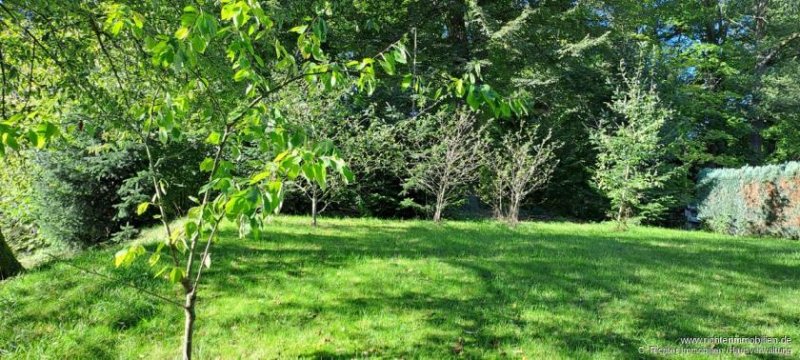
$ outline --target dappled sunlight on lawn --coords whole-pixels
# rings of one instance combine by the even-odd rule
[[[800,309],[793,305],[800,294],[800,280],[795,276],[798,259],[795,241],[752,239],[638,227],[626,233],[614,232],[608,224],[526,223],[514,229],[495,223],[448,222],[440,226],[418,221],[345,220],[323,219],[319,228],[311,228],[304,217],[278,217],[260,239],[237,239],[235,227],[226,226],[212,253],[213,264],[200,291],[197,354],[202,358],[279,358],[288,357],[333,358],[373,357],[406,358],[489,357],[642,358],[637,349],[643,346],[676,346],[679,337],[724,336],[789,336],[800,339]],[[3,312],[0,342],[11,357],[46,355],[56,358],[80,356],[103,344],[109,357],[131,357],[140,352],[154,358],[171,357],[178,346],[182,323],[179,309],[152,299],[129,288],[86,275],[57,262],[3,284],[0,294]],[[115,271],[109,250],[85,254],[73,260],[177,298],[178,290],[141,272],[144,267]]]

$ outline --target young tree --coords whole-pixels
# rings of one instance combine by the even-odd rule
[[[323,178],[325,178],[325,182],[321,183],[316,179],[308,177],[305,173],[300,173],[300,178],[293,182],[294,187],[308,198],[311,204],[312,227],[318,226],[318,215],[325,211],[330,202],[332,196],[336,193],[340,191],[352,181],[353,177],[351,170],[345,167],[346,174],[342,174],[343,178],[329,177],[328,173],[337,170],[324,162],[318,170]],[[331,142],[328,141],[317,144],[313,149],[317,156],[324,157],[339,158],[338,153],[334,150]]]
[[[478,125],[475,113],[466,108],[457,108],[453,114],[446,109],[426,117],[427,122],[416,119],[411,120],[425,127],[409,130],[418,136],[411,154],[413,164],[409,170],[409,175],[404,184],[404,189],[416,189],[434,197],[433,212],[433,221],[441,222],[443,210],[463,195],[464,187],[477,179],[481,156],[485,151],[484,128]]]
[[[275,4],[249,0],[224,0],[220,1],[196,1],[178,11],[161,3],[69,2],[53,8],[49,2],[0,3],[3,19],[2,35],[32,50],[19,61],[40,69],[45,81],[17,81],[21,84],[50,85],[36,93],[46,100],[22,104],[7,122],[0,123],[0,151],[19,148],[20,138],[41,147],[57,132],[48,117],[65,122],[60,126],[68,133],[93,128],[108,138],[135,139],[144,145],[155,196],[137,206],[137,212],[144,215],[150,206],[157,208],[166,236],[153,251],[137,244],[115,253],[115,266],[127,266],[149,252],[149,264],[159,275],[182,287],[183,301],[179,302],[163,297],[159,298],[181,308],[185,316],[182,358],[191,359],[198,295],[205,270],[211,266],[211,251],[224,220],[238,222],[243,237],[249,230],[256,234],[265,226],[267,218],[281,208],[286,183],[301,175],[325,187],[328,167],[348,180],[348,169],[342,158],[319,152],[278,112],[280,90],[302,81],[316,91],[325,92],[337,88],[373,94],[378,74],[393,76],[409,59],[401,39],[383,46],[377,54],[358,54],[359,60],[353,60],[353,51],[338,52],[340,60],[324,51],[331,5],[315,8],[311,17],[304,17],[301,24],[288,29],[284,28],[291,20],[279,14]],[[153,141],[169,142],[188,133],[203,138],[215,151],[198,165],[208,178],[201,189],[184,225],[175,229],[169,221],[164,194],[169,185],[154,170],[160,163],[174,161],[170,156],[155,158],[148,145]],[[508,113],[521,111],[519,107],[498,97],[488,85],[476,86],[475,76],[454,80],[430,91],[452,94],[476,107],[485,104]],[[243,152],[252,150],[272,158],[254,171],[240,172]],[[35,126],[28,128],[16,126],[23,119],[35,119]],[[3,118],[8,99],[3,91]],[[401,77],[405,85],[412,76],[407,74]],[[68,110],[78,121],[62,115]],[[3,56],[1,71],[8,58]]]
[[[310,201],[311,205],[311,224],[314,228],[318,226],[318,215],[326,210],[334,189],[339,187],[331,181],[327,184],[324,188],[316,184],[313,180],[302,177],[293,183],[293,184],[298,191]]]
[[[402,190],[401,179],[406,175],[404,147],[398,140],[394,119],[403,118],[403,114],[392,113],[388,108],[389,114],[378,114],[376,106],[370,105],[354,114],[347,116],[337,116],[332,122],[334,132],[331,138],[340,154],[346,159],[357,181],[348,187],[338,186],[335,180],[330,188],[330,197],[328,203],[333,203],[342,210],[371,216],[394,215],[399,203],[399,194]]]
[[[320,156],[341,156],[341,149],[337,143],[345,130],[340,125],[350,116],[342,104],[348,93],[347,89],[316,94],[304,83],[297,86],[287,88],[285,92],[286,104],[284,113],[293,125],[301,129],[306,135],[307,146],[313,149]],[[325,211],[333,197],[344,190],[349,182],[336,177],[328,177],[329,173],[332,169],[323,163],[322,171],[327,180],[323,187],[314,180],[301,173],[298,179],[292,182],[293,188],[310,202],[311,208],[312,226],[316,227],[318,223],[318,215]],[[347,174],[351,179],[353,174]]]
[[[632,77],[623,75],[623,85],[616,90],[615,98],[608,106],[613,112],[609,119],[603,119],[597,128],[592,130],[591,139],[598,152],[594,176],[594,183],[610,200],[618,228],[625,229],[629,221],[646,210],[652,214],[657,213],[662,207],[659,200],[651,197],[651,191],[660,188],[672,175],[672,171],[663,160],[665,149],[662,143],[661,131],[665,123],[672,116],[672,112],[662,105],[654,84],[650,84],[643,78],[643,71],[641,66]]]
[[[521,204],[530,193],[543,187],[548,183],[559,162],[554,153],[562,144],[552,139],[552,130],[544,137],[538,137],[538,126],[526,127],[524,120],[518,131],[510,132],[504,135],[498,146],[485,158],[484,165],[490,174],[491,179],[485,192],[486,200],[492,204],[495,217],[506,220],[513,226],[519,222],[519,212]]]

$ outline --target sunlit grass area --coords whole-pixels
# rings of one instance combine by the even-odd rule
[[[306,217],[277,217],[262,240],[238,239],[236,229],[228,224],[212,255],[212,266],[200,290],[195,356],[206,359],[337,358],[621,358],[658,358],[638,351],[642,346],[678,347],[680,337],[787,336],[797,340],[785,346],[800,354],[800,276],[800,244],[789,240],[737,238],[701,233],[638,227],[622,234],[606,224],[526,223],[514,229],[494,222],[448,222],[439,226],[423,221],[351,220],[323,219],[319,228],[311,228]],[[183,324],[181,309],[122,284],[129,283],[179,300],[180,289],[152,276],[144,264],[121,270],[113,268],[114,247],[87,252],[72,259],[51,262],[0,285],[0,358],[173,358],[177,356]],[[82,272],[76,266],[112,276],[113,280]],[[682,355],[669,358],[706,358],[699,355]],[[152,231],[145,238],[157,238]]]

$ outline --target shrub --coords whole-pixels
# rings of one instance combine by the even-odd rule
[[[483,159],[485,171],[492,174],[490,182],[485,187],[484,200],[492,205],[495,218],[507,220],[511,225],[515,225],[519,222],[520,208],[524,200],[530,193],[543,187],[549,182],[559,162],[554,152],[563,144],[552,141],[552,130],[545,136],[538,136],[538,126],[527,126],[523,121],[519,130],[507,133],[489,155]]]
[[[136,234],[133,228],[152,223],[155,213],[138,216],[135,210],[137,205],[150,199],[154,192],[148,164],[143,145],[134,143],[123,143],[119,145],[101,144],[94,140],[80,140],[74,145],[35,153],[35,160],[39,169],[33,185],[32,206],[36,225],[44,238],[76,246],[92,245],[112,238],[122,240]],[[160,156],[170,156],[169,161],[162,161],[156,168],[162,187],[166,192],[167,210],[173,214],[185,212],[190,205],[185,202],[189,195],[197,194],[201,178],[197,165],[205,154],[203,146],[192,141],[166,145],[152,145],[152,151],[156,160]]]
[[[114,206],[120,199],[117,192],[124,180],[136,174],[137,170],[143,168],[144,158],[131,147],[115,148],[108,146],[94,146],[94,151],[87,151],[94,141],[83,140],[81,145],[66,146],[62,148],[38,152],[34,158],[40,169],[34,181],[33,206],[36,224],[45,238],[59,241],[72,245],[91,245],[107,239],[120,228],[114,219],[117,212]]]
[[[612,214],[620,229],[624,229],[631,220],[636,223],[659,216],[666,210],[669,199],[661,197],[659,193],[675,173],[673,167],[665,160],[667,153],[663,134],[665,126],[672,117],[674,113],[662,103],[654,83],[643,75],[644,66],[642,62],[633,77],[623,75],[623,86],[616,90],[613,101],[607,105],[612,111],[608,119],[602,119],[597,129],[591,131],[591,140],[598,152],[593,178],[595,186],[609,198],[612,208]],[[622,74],[625,68],[621,66]]]
[[[0,166],[0,201],[0,229],[4,234],[8,243],[17,253],[21,252],[29,253],[49,246],[37,236],[37,232],[35,228],[31,205],[32,183],[30,179],[36,168],[27,158],[28,152],[23,152],[8,156],[2,160],[2,166]]]
[[[776,165],[735,169],[707,169],[701,172],[698,187],[698,218],[708,227],[714,231],[738,235],[769,235],[796,239],[800,238],[800,162],[791,162],[781,165]]]

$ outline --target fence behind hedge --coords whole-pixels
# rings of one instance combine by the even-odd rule
[[[785,164],[756,167],[746,167],[738,169],[708,169],[701,172],[698,187],[698,218],[707,226],[715,231],[738,235],[770,235],[796,239],[800,238],[800,162],[790,162]]]

